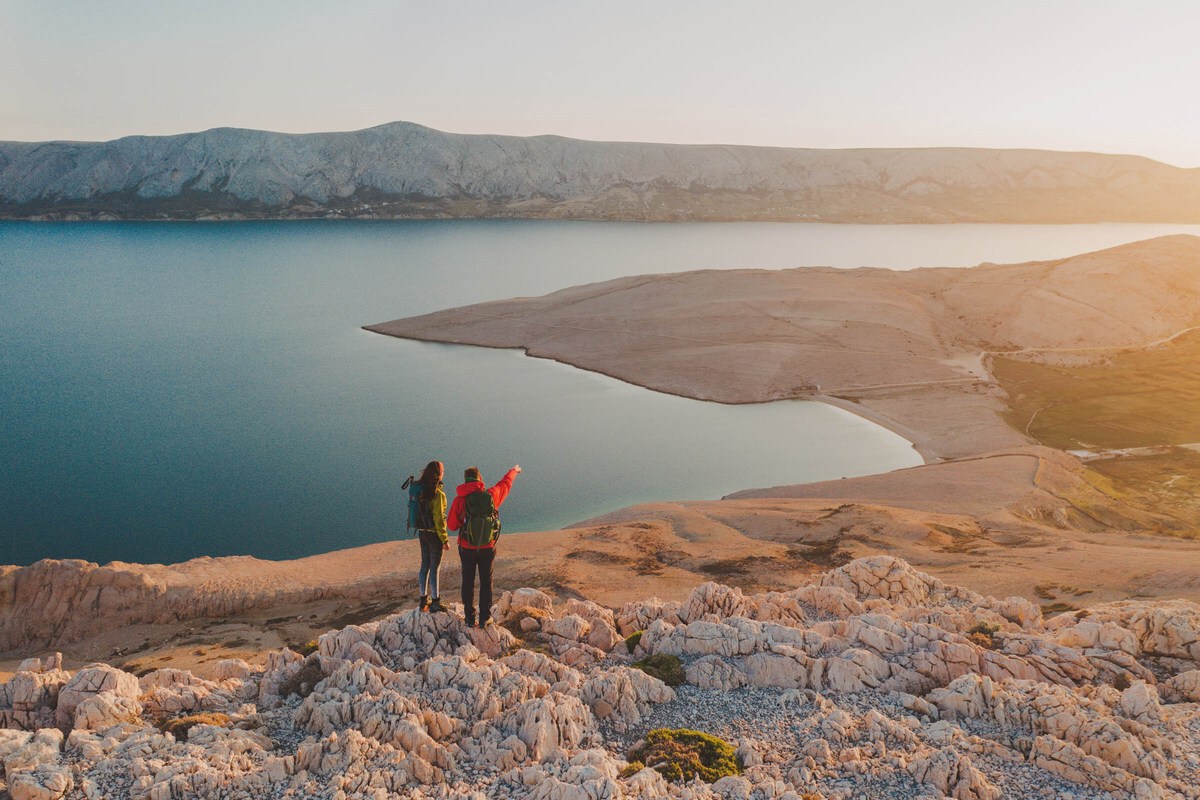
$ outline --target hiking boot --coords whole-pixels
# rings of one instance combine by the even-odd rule
[[[427,610],[430,605],[430,598],[426,595],[421,595],[419,603],[419,608],[418,610],[423,612]]]
[[[448,611],[441,601],[439,597],[434,597],[428,607],[428,613],[435,613]]]
[[[492,627],[496,623],[491,619],[487,619],[480,622],[479,627],[480,629],[484,629]]]

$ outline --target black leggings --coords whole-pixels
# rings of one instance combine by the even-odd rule
[[[462,577],[461,592],[465,621],[469,624],[474,624],[476,620],[476,609],[474,603],[476,569],[479,574],[479,624],[485,623],[490,619],[492,602],[492,574],[496,548],[468,549],[459,546],[459,552],[462,568]]]

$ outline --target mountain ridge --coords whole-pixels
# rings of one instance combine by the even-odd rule
[[[353,132],[290,134],[230,127],[166,136],[130,136],[106,142],[0,142],[0,218],[61,219],[162,219],[334,217],[389,218],[506,217],[641,220],[758,220],[852,222],[1200,222],[1200,169],[1178,168],[1140,156],[1023,149],[941,148],[816,149],[713,144],[705,145],[591,141],[546,134],[533,137],[446,133],[411,122],[393,122]]]

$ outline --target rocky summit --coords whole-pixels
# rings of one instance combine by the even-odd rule
[[[710,582],[696,587],[683,603],[646,599],[613,609],[577,599],[559,603],[535,588],[504,592],[495,609],[497,625],[471,630],[454,614],[409,611],[327,632],[308,656],[283,648],[257,664],[224,660],[207,677],[169,668],[136,676],[102,663],[67,673],[58,655],[29,659],[0,690],[0,755],[7,792],[16,800],[67,798],[532,798],[560,800],[615,798],[960,798],[1200,798],[1200,606],[1189,602],[1121,601],[1048,618],[1023,598],[998,599],[946,584],[888,555],[850,561],[790,591],[755,594]],[[737,770],[711,782],[666,780],[665,763],[629,764],[629,756],[653,729],[687,728],[720,737],[736,749]],[[686,680],[673,688],[633,665],[651,656],[676,658]]]
[[[359,131],[303,134],[224,128],[172,136],[132,136],[108,142],[0,142],[0,218],[75,219],[204,219],[337,217],[378,218],[499,217],[646,220],[760,220],[889,223],[1000,222],[1049,223],[1126,221],[1200,223],[1200,173],[1135,156],[1036,150],[951,148],[826,150],[793,148],[585,141],[555,136],[528,137],[450,134],[404,121]]]

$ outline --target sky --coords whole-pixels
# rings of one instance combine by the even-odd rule
[[[1200,167],[1199,47],[1200,5],[1192,2],[859,0],[760,2],[648,0],[435,2],[223,0],[0,0],[0,140],[106,140],[134,134],[174,134],[227,126],[295,132],[354,130],[401,119],[452,132],[524,135],[555,134],[583,139],[812,147],[1010,147],[1139,154],[1184,167]]]

